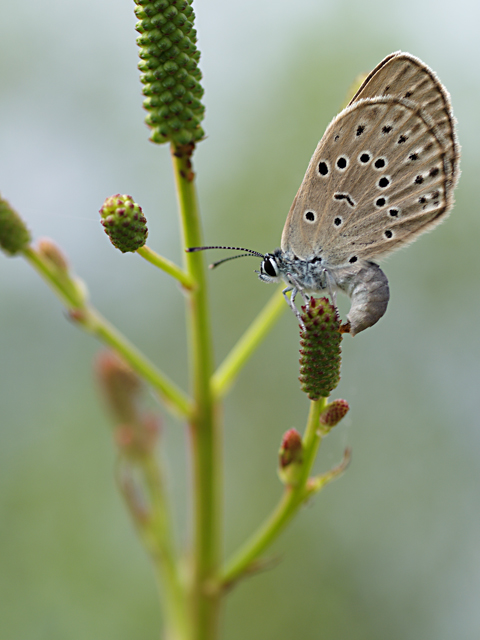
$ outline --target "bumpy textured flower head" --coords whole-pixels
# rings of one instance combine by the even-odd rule
[[[326,434],[343,419],[349,410],[349,405],[347,401],[342,399],[336,399],[328,405],[320,415],[319,422],[321,426],[321,430],[323,434]]]
[[[342,338],[340,331],[340,320],[336,308],[325,298],[317,299],[311,298],[309,306],[302,307],[302,320],[305,326],[305,330],[301,329],[300,352],[300,380],[302,390],[307,393],[310,399],[315,400],[321,397],[328,397],[333,389],[338,385],[340,378],[341,352],[340,346]]]
[[[8,254],[13,255],[25,248],[30,242],[31,238],[30,233],[25,224],[19,215],[10,205],[7,201],[0,197],[0,247]]]
[[[204,137],[204,132],[200,125],[204,115],[204,107],[200,101],[203,95],[203,89],[199,82],[202,76],[198,66],[200,54],[196,46],[196,32],[193,28],[194,14],[191,4],[192,0],[135,0],[135,12],[139,20],[135,28],[141,35],[136,39],[139,46],[141,81],[144,85],[143,93],[146,97],[143,104],[148,113],[146,123],[151,129],[150,141],[162,143],[170,140],[179,145],[185,145],[196,142]]]
[[[101,222],[113,245],[123,252],[131,252],[135,251],[144,245],[148,234],[148,230],[146,224],[146,219],[143,215],[141,207],[132,200],[131,196],[117,194],[106,199],[102,207],[99,211],[102,218]]]

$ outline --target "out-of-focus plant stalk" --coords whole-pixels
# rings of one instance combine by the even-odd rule
[[[186,271],[196,286],[188,295],[188,316],[190,364],[194,405],[190,425],[193,465],[194,535],[192,559],[191,603],[193,635],[191,640],[215,640],[217,632],[220,594],[208,586],[216,582],[221,555],[221,528],[222,472],[221,463],[222,435],[210,383],[213,367],[211,338],[207,304],[205,271],[202,256],[198,253],[185,253]],[[191,161],[192,145],[181,146],[172,144],[172,156],[181,220],[184,247],[200,246],[202,242],[197,198]]]

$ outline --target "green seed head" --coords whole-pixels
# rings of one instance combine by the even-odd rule
[[[328,397],[333,389],[338,385],[340,378],[341,350],[340,346],[342,338],[340,331],[340,320],[336,308],[325,298],[317,299],[311,298],[309,305],[302,307],[301,317],[305,327],[300,334],[300,381],[302,390],[307,393],[310,399],[315,400],[321,397]]]
[[[146,224],[146,219],[143,215],[141,207],[132,200],[131,196],[117,194],[106,199],[100,211],[101,218],[101,222],[113,245],[123,252],[131,252],[135,251],[144,245],[148,234],[148,230]]]
[[[141,78],[146,99],[143,104],[148,113],[146,121],[151,130],[150,140],[156,143],[173,142],[178,145],[185,145],[197,142],[204,137],[204,132],[200,125],[204,115],[204,107],[200,101],[204,91],[199,82],[202,76],[198,66],[200,54],[196,47],[196,32],[193,28],[194,14],[190,5],[192,0],[135,0],[136,6],[135,12],[139,20],[135,29],[141,34],[138,38]]]
[[[17,212],[11,207],[9,203],[0,196],[0,246],[8,255],[14,255],[23,249],[27,247],[31,240],[30,233],[25,224]]]

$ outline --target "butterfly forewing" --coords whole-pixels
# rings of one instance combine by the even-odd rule
[[[381,256],[411,241],[443,219],[453,204],[452,191],[458,173],[457,148],[448,96],[432,72],[414,57],[394,54],[381,63],[365,82],[348,108],[339,114],[330,125],[315,152],[289,214],[282,237],[282,249],[307,260],[319,255],[332,268],[360,259],[369,259]]]
[[[362,99],[386,95],[398,98],[403,98],[420,105],[425,115],[435,129],[436,136],[442,143],[446,155],[447,173],[450,182],[449,187],[452,191],[458,178],[458,158],[459,150],[454,127],[454,119],[449,94],[434,72],[419,59],[407,53],[398,52],[387,57],[369,74],[349,104]]]

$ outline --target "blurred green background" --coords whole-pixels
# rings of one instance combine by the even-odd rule
[[[264,252],[278,247],[285,218],[314,148],[357,74],[371,70],[386,54],[401,48],[421,58],[436,71],[451,93],[463,155],[456,207],[447,223],[383,263],[392,290],[388,314],[374,328],[344,341],[342,381],[333,396],[347,398],[352,411],[323,444],[318,468],[336,465],[346,444],[354,449],[348,472],[311,502],[271,551],[279,565],[244,582],[230,595],[224,617],[223,639],[303,640],[476,639],[480,638],[480,452],[479,217],[478,208],[480,77],[480,5],[474,0],[335,1],[326,0],[215,2],[195,2],[205,88],[207,139],[199,145],[195,158],[206,243],[241,245]],[[168,147],[150,145],[143,121],[132,2],[107,0],[0,2],[0,191],[26,219],[35,237],[51,236],[66,250],[77,273],[87,281],[94,304],[180,383],[185,384],[184,299],[174,283],[139,258],[115,251],[100,227],[98,210],[107,195],[129,192],[144,208],[150,228],[149,245],[173,260],[182,260]],[[68,322],[57,300],[22,259],[0,258],[0,637],[10,640],[158,639],[160,621],[154,577],[116,491],[109,420],[90,371],[99,345]],[[286,312],[240,377],[225,405],[226,549],[231,552],[266,515],[281,493],[275,462],[282,433],[292,426],[303,428],[309,405],[298,384],[298,335],[294,316]],[[256,260],[243,260],[208,274],[217,364],[274,291],[255,277]],[[184,509],[188,476],[183,429],[166,415],[164,436],[180,538],[188,527]]]

